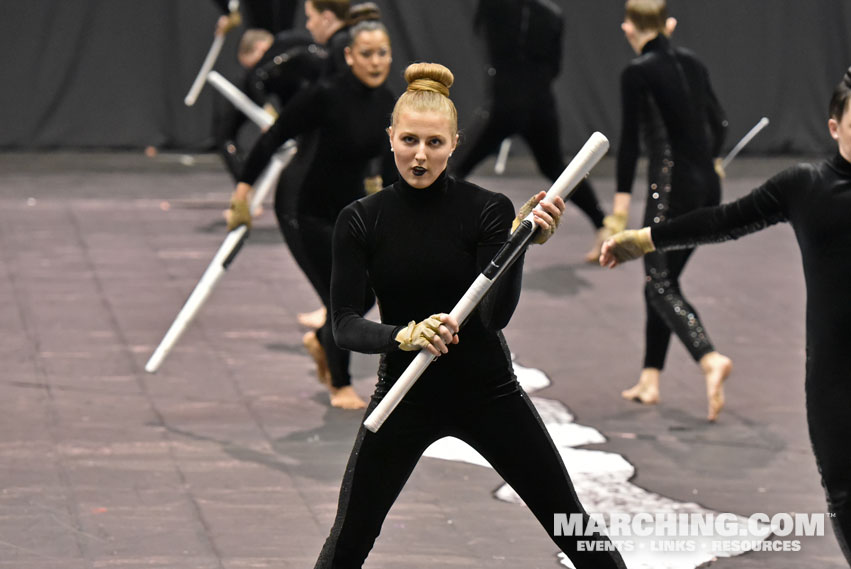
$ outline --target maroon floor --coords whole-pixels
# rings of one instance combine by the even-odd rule
[[[0,566],[17,569],[140,568],[311,568],[332,520],[341,472],[361,416],[330,408],[304,351],[294,314],[317,307],[318,301],[281,242],[270,211],[259,219],[251,238],[195,323],[155,376],[142,368],[224,236],[222,215],[231,187],[216,158],[208,156],[93,154],[26,155],[1,156],[0,205]],[[740,241],[698,250],[685,273],[684,286],[720,351],[732,356],[736,367],[727,389],[728,404],[716,425],[705,423],[705,395],[699,371],[679,344],[672,343],[660,405],[647,408],[620,399],[619,392],[636,380],[641,361],[643,317],[640,263],[609,272],[580,262],[591,240],[590,224],[572,207],[554,240],[529,252],[521,304],[505,334],[519,363],[546,371],[554,384],[537,395],[565,403],[583,425],[593,426],[609,439],[597,448],[624,455],[638,470],[631,483],[668,497],[746,516],[755,512],[824,512],[825,504],[806,432],[803,395],[804,343],[804,294],[799,255],[789,227],[773,228]],[[488,468],[424,458],[390,516],[367,568],[486,567],[556,568],[555,547],[525,509],[492,498],[501,480]],[[801,552],[749,554],[713,563],[719,568],[823,569],[845,567],[830,529],[826,537],[804,539]],[[483,167],[475,181],[508,194],[518,204],[546,183],[520,158],[499,178]],[[794,160],[740,160],[731,166],[724,194],[732,199]],[[607,158],[591,178],[607,209],[613,192],[612,164]],[[354,362],[357,391],[369,395],[376,359],[359,355]],[[639,220],[644,191],[637,186],[632,226]]]

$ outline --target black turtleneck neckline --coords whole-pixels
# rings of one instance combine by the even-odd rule
[[[400,176],[394,184],[397,191],[403,196],[418,199],[434,199],[447,193],[450,179],[445,169],[430,186],[423,188],[416,188],[410,185]]]
[[[851,163],[847,160],[837,151],[830,163],[838,172],[846,176],[851,177]]]
[[[646,43],[643,47],[641,51],[642,55],[651,51],[664,51],[670,48],[670,43],[666,36],[660,33],[654,38]]]

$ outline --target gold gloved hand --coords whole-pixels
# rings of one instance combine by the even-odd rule
[[[276,120],[278,119],[279,115],[278,111],[273,104],[269,103],[265,103],[263,106],[263,110],[265,111]]]
[[[617,212],[604,217],[603,222],[604,227],[608,228],[614,235],[625,230],[628,222],[628,214],[625,212]]]
[[[522,205],[518,211],[516,216],[512,223],[511,232],[512,234],[521,223],[535,208],[540,202],[543,197],[540,193],[531,198]],[[558,215],[553,215],[554,223],[547,229],[538,226],[538,231],[532,241],[534,244],[543,244],[554,234],[560,220],[560,214]]]
[[[383,187],[383,181],[381,175],[374,175],[376,176],[371,176],[364,179],[364,187],[366,195],[371,195],[380,191]]]
[[[638,258],[648,253],[655,251],[655,247],[652,241],[649,226],[638,230],[626,230],[616,234],[604,244],[604,255],[610,255],[617,263],[621,263]]]
[[[723,164],[723,159],[719,158],[715,158],[714,163],[713,161],[714,170],[721,180],[724,180],[726,177],[726,173]]]
[[[237,11],[229,14],[220,16],[217,22],[215,34],[218,35],[223,36],[233,29],[241,25],[242,21],[241,14]]]
[[[232,197],[230,203],[230,208],[227,217],[227,230],[231,231],[242,225],[246,225],[247,229],[251,229],[252,223],[252,218],[247,199],[239,199],[235,197]]]
[[[397,333],[395,340],[400,343],[399,348],[404,351],[416,351],[427,347],[437,332],[442,323],[440,319],[445,314],[433,314],[428,318],[418,323],[412,320],[408,325]]]

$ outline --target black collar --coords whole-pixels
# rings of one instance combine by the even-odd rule
[[[395,189],[403,196],[419,200],[430,200],[437,199],[447,194],[451,179],[444,170],[431,186],[423,188],[416,188],[411,186],[400,176],[394,184]]]

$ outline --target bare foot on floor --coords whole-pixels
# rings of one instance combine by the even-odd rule
[[[327,362],[326,354],[314,331],[309,331],[303,337],[303,344],[314,361],[316,367],[318,380],[324,385],[331,388],[331,374]]]
[[[700,361],[700,365],[705,377],[708,403],[708,420],[713,423],[717,418],[725,403],[724,389],[724,383],[732,370],[732,361],[727,357],[717,352],[713,352],[704,356]]]
[[[345,409],[362,409],[366,407],[366,403],[354,390],[351,386],[346,386],[338,388],[329,385],[330,398],[330,402],[333,407]]]
[[[595,232],[595,239],[590,250],[586,254],[584,258],[585,262],[590,263],[599,263],[599,260],[602,246],[606,239],[612,236],[613,232],[609,229],[605,227],[602,227]]]
[[[326,317],[326,311],[325,307],[321,307],[311,312],[297,314],[297,320],[299,324],[305,327],[313,329],[319,329],[324,325]]]
[[[656,404],[659,400],[659,370],[651,368],[645,368],[642,372],[638,383],[630,389],[624,390],[621,394],[623,398],[645,404]]]

